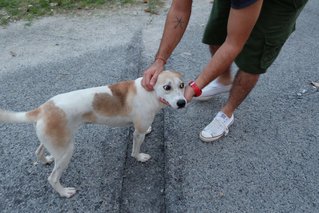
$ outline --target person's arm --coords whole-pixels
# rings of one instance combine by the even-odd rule
[[[247,7],[240,9],[235,9],[231,8],[228,20],[227,32],[227,36],[225,41],[210,60],[209,62],[195,81],[195,82],[199,88],[203,88],[210,82],[221,74],[226,68],[230,66],[237,56],[241,51],[244,45],[248,39],[251,32],[259,16],[263,2],[263,0],[258,0],[258,1]],[[190,101],[194,95],[193,88],[187,87],[185,92],[185,96],[188,101]]]
[[[192,0],[173,0],[169,11],[166,20],[162,38],[160,44],[157,54],[156,54],[154,63],[150,67],[144,71],[142,83],[143,87],[148,90],[153,90],[153,86],[155,85],[157,78],[160,72],[163,71],[164,66],[167,60],[170,56],[177,45],[180,41],[185,31],[188,24],[189,20],[191,14]]]

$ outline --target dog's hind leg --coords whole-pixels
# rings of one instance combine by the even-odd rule
[[[45,155],[45,148],[43,144],[41,143],[37,149],[35,153],[37,157],[38,161],[39,161],[44,164],[49,164],[53,162],[54,160],[54,159],[52,155],[46,156]]]
[[[62,197],[66,197],[68,198],[75,194],[76,190],[73,188],[63,187],[60,182],[60,179],[63,172],[67,167],[69,163],[73,153],[74,147],[73,135],[73,131],[65,126],[57,125],[54,129],[50,128],[50,123],[44,120],[40,120],[37,122],[36,129],[37,135],[41,145],[39,147],[36,152],[39,157],[43,160],[44,156],[44,146],[53,157],[55,162],[54,168],[52,172],[48,178],[48,180],[51,185]],[[61,124],[61,122],[58,123]]]
[[[69,187],[63,187],[60,182],[60,180],[62,173],[67,167],[71,159],[74,148],[74,142],[70,142],[66,147],[64,147],[62,152],[55,150],[52,153],[55,159],[55,163],[54,168],[52,172],[48,178],[48,180],[51,185],[60,195],[60,196],[69,198],[69,197],[73,196],[76,192],[75,188]]]

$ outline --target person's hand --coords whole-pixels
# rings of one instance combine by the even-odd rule
[[[187,85],[184,92],[184,96],[187,101],[187,103],[191,102],[192,99],[195,93],[194,92],[193,88],[188,85]]]
[[[156,60],[149,68],[144,71],[142,82],[141,82],[143,87],[147,90],[149,91],[153,90],[154,85],[155,85],[159,74],[163,71],[164,65],[165,64],[164,62],[160,60]]]

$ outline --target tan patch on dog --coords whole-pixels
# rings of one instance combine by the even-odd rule
[[[182,74],[176,71],[171,71],[171,70],[169,71],[165,71],[161,72],[159,76],[158,75],[158,80],[156,80],[160,83],[164,83],[165,80],[170,79],[177,78],[181,78],[182,76]]]
[[[28,118],[28,119],[36,121],[37,120],[39,116],[41,111],[40,108],[37,108],[33,110],[26,113],[26,115]]]
[[[82,116],[82,117],[85,122],[94,123],[96,122],[97,118],[93,112],[86,112],[88,113],[84,113]]]
[[[180,72],[174,70],[170,70],[171,73],[179,78],[182,78],[183,76],[184,75]]]
[[[52,139],[52,143],[56,145],[57,146],[64,146],[68,144],[70,139],[70,131],[67,125],[67,120],[65,112],[54,104],[52,101],[50,101],[41,106],[42,113],[41,117],[44,119],[45,125],[44,130],[46,135]]]
[[[111,90],[112,94],[113,95],[111,95],[107,93],[97,93],[94,98],[93,103],[93,109],[97,112],[107,116],[124,115],[128,115],[131,110],[131,106],[127,104],[131,101],[128,101],[132,95],[136,94],[136,90],[135,86],[134,81],[125,81],[112,85],[110,85],[109,88]]]

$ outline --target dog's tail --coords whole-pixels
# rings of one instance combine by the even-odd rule
[[[32,123],[37,121],[39,116],[40,112],[39,108],[38,108],[28,112],[17,112],[7,111],[0,109],[0,122],[7,123]]]

